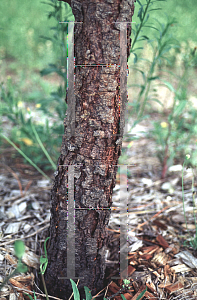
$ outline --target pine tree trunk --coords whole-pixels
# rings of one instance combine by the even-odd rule
[[[72,272],[68,271],[69,267],[75,266],[75,283],[77,278],[81,278],[78,286],[81,295],[84,299],[84,286],[90,287],[93,296],[104,287],[105,265],[105,250],[107,235],[105,228],[109,220],[112,201],[112,194],[115,182],[118,160],[121,153],[122,140],[124,127],[124,121],[120,121],[120,108],[124,117],[126,104],[120,96],[120,24],[115,22],[131,22],[134,9],[134,0],[83,0],[71,1],[71,7],[76,21],[81,23],[75,23],[74,45],[75,67],[75,136],[69,135],[69,115],[65,119],[65,132],[63,139],[60,156],[58,160],[58,170],[52,191],[52,200],[50,234],[50,238],[47,251],[49,260],[45,276],[46,283],[49,295],[53,295],[68,300],[72,292],[71,284],[69,278]],[[73,235],[67,236],[68,232],[70,233],[69,222],[72,218],[71,207],[69,203],[69,194],[74,188],[75,228]],[[131,42],[130,38],[131,30],[131,24],[127,23],[127,54],[128,58]],[[75,261],[67,257],[67,250],[73,251],[73,239],[75,248]],[[101,66],[88,66],[92,64]],[[124,90],[122,95],[128,92]]]

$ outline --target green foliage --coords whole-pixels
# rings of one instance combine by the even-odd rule
[[[4,135],[2,134],[0,134],[0,136],[13,146],[29,163],[41,174],[48,179],[50,179],[38,166],[34,164],[32,160],[23,153],[23,151],[21,151],[14,143],[13,144],[11,140]]]
[[[28,268],[27,267],[21,260],[25,252],[25,246],[22,240],[16,240],[14,246],[15,254],[18,258],[18,261],[16,269],[8,276],[0,286],[0,292],[3,287],[8,281],[8,280],[16,274],[19,273],[23,273],[27,272]]]
[[[54,93],[53,91],[50,98],[42,98],[36,105],[36,115],[40,115],[40,120],[46,120],[39,122],[31,122],[35,115],[28,106],[25,109],[25,105],[20,94],[15,92],[11,80],[8,79],[6,88],[2,82],[0,91],[1,101],[1,115],[7,117],[12,123],[10,141],[15,144],[15,148],[20,149],[19,153],[29,162],[34,166],[37,165],[36,169],[40,171],[40,166],[45,170],[52,169],[56,169],[55,161],[56,163],[59,153],[59,147],[61,143],[64,130],[62,119],[64,118],[67,106],[64,100],[66,94],[67,82],[67,33],[68,23],[59,23],[61,20],[66,21],[74,20],[74,16],[72,15],[70,6],[66,3],[63,3],[56,0],[51,0],[47,3],[43,2],[51,6],[53,10],[48,13],[48,19],[54,19],[56,26],[50,27],[53,32],[53,36],[51,37],[42,36],[42,39],[49,41],[58,49],[60,55],[57,63],[50,63],[48,68],[43,69],[40,73],[42,77],[53,73],[55,73],[62,78],[63,82]],[[49,117],[54,118],[54,112],[59,122],[57,121],[53,124],[49,125]],[[31,161],[29,157],[34,157],[34,162]]]
[[[46,170],[51,169],[51,165],[54,170],[56,169],[54,161],[58,161],[57,160],[59,153],[58,145],[61,145],[62,135],[64,131],[62,121],[59,116],[59,123],[58,121],[54,124],[49,125],[49,121],[46,117],[46,121],[43,121],[43,117],[40,117],[40,123],[31,121],[36,118],[33,112],[31,112],[30,108],[25,106],[24,102],[21,101],[21,97],[14,92],[12,81],[8,79],[6,88],[2,83],[0,93],[1,103],[0,101],[1,108],[0,106],[1,115],[6,117],[10,122],[11,126],[10,133],[10,140],[8,137],[7,140],[8,142],[14,144],[16,149],[20,149],[20,154],[30,163],[34,166],[34,167],[38,165],[42,167]],[[41,104],[38,104],[36,108],[36,115],[40,116],[44,116]],[[50,109],[50,102],[45,106],[44,111]],[[34,162],[31,161],[29,157],[33,157]],[[52,137],[56,135],[56,139],[50,138],[48,137]],[[61,110],[61,107],[58,107],[56,111]],[[36,167],[37,170],[41,173],[39,167]],[[7,137],[4,134],[4,139]],[[62,116],[62,110],[61,112],[61,118]],[[56,103],[57,107],[59,105]],[[3,128],[1,128],[1,133]],[[50,115],[50,112],[47,114]]]
[[[46,176],[38,166],[48,169],[55,169],[55,165],[59,152],[57,145],[61,145],[62,135],[64,131],[62,122],[67,107],[63,100],[66,94],[67,82],[67,23],[59,23],[59,21],[75,21],[69,5],[56,0],[51,0],[47,2],[34,1],[34,5],[28,1],[23,2],[14,0],[11,8],[8,1],[2,1],[0,5],[0,34],[1,43],[0,50],[1,58],[11,59],[16,58],[20,67],[21,63],[26,66],[44,68],[40,73],[41,77],[56,73],[63,82],[49,97],[40,96],[33,108],[25,107],[24,94],[16,90],[14,85],[9,78],[5,86],[2,82],[0,93],[0,114],[8,119],[11,125],[10,139],[3,135],[0,141],[7,140],[30,163],[42,174]],[[165,177],[167,168],[178,155],[184,156],[188,151],[188,144],[197,132],[197,111],[188,105],[187,88],[187,80],[189,68],[196,65],[195,47],[192,41],[196,38],[193,34],[195,27],[191,32],[189,45],[177,42],[172,36],[172,30],[176,29],[176,35],[179,41],[185,34],[190,35],[189,31],[185,30],[183,23],[177,27],[173,14],[178,12],[182,21],[192,22],[190,16],[195,13],[196,0],[190,6],[185,13],[185,2],[182,0],[176,3],[172,1],[164,7],[169,10],[170,19],[157,14],[164,1],[160,0],[137,0],[136,10],[138,8],[137,16],[133,17],[134,24],[132,30],[132,40],[131,53],[134,57],[133,69],[140,74],[142,82],[137,85],[139,89],[138,97],[131,103],[132,109],[131,116],[137,116],[133,123],[133,127],[138,123],[149,117],[145,112],[146,108],[154,101],[161,103],[154,95],[154,85],[158,80],[175,94],[172,110],[162,122],[153,122],[154,128],[150,136],[155,139],[158,145],[158,155],[163,166],[163,176]],[[183,74],[178,79],[178,88],[173,87],[172,83],[161,78],[160,71],[165,66],[175,69],[178,56],[182,63]],[[15,252],[19,260],[15,271],[1,284],[0,289],[16,272],[26,272],[27,268],[21,261],[25,248],[23,241],[16,241],[15,246]],[[46,296],[47,292],[43,276],[48,264],[46,246],[47,238],[44,244],[45,255],[40,257],[40,269]],[[49,32],[43,12],[46,3],[52,9],[48,13],[48,21],[51,31]],[[72,286],[75,300],[80,300],[79,292],[74,281],[70,279]],[[189,241],[189,245],[197,250],[197,225],[196,227],[196,236]],[[41,123],[33,121],[38,114],[42,120],[46,114],[47,120]],[[91,291],[85,286],[86,300],[92,299]],[[191,155],[191,164],[195,164],[197,155],[194,151]],[[50,124],[48,117],[56,117],[56,123]],[[147,58],[143,57],[149,46],[151,50]],[[137,300],[143,298],[147,288],[137,297]],[[38,98],[36,92],[32,97],[34,101]],[[183,206],[185,215],[184,197],[183,193]],[[12,63],[12,68],[17,70],[16,66]],[[191,29],[195,24],[189,24]],[[186,12],[189,17],[184,17]],[[156,19],[152,19],[155,13]],[[121,294],[122,299],[126,298]],[[33,157],[33,161],[28,157]],[[125,281],[125,285],[130,283]],[[196,220],[194,212],[195,225]],[[33,300],[32,296],[28,296]],[[193,203],[195,208],[194,198]]]
[[[70,279],[73,291],[74,296],[74,300],[80,300],[80,296],[79,291],[75,282],[71,279]],[[87,298],[82,300],[91,300],[92,298],[91,292],[89,288],[85,286],[84,287],[86,297]],[[144,291],[140,294],[141,296],[142,297],[147,289],[147,287],[145,291]],[[127,299],[123,296],[125,295],[121,295],[122,299],[126,300]],[[104,300],[108,300],[105,298],[104,296]],[[136,299],[140,299],[142,298],[138,298]],[[130,281],[129,282],[130,284]]]
[[[70,279],[73,291],[74,296],[74,300],[80,300],[80,296],[79,291],[75,282],[71,279]]]
[[[14,244],[15,255],[18,257],[18,261],[17,266],[13,273],[5,279],[5,280],[0,286],[0,290],[1,290],[3,286],[7,283],[9,279],[15,275],[17,273],[26,273],[28,270],[27,266],[23,263],[22,262],[22,258],[25,252],[25,245],[23,241],[19,240],[16,240]],[[41,275],[45,292],[46,296],[46,299],[49,300],[47,291],[44,279],[44,276],[43,276],[46,270],[48,262],[47,256],[46,243],[49,238],[49,237],[45,240],[44,245],[44,249],[45,255],[40,257],[40,265]],[[26,293],[24,293],[24,294],[28,295],[31,300],[33,300],[32,296]],[[34,291],[34,300],[36,300],[36,296]]]
[[[177,1],[155,1],[154,3],[154,7],[151,7],[152,11],[151,12],[151,16],[157,18],[159,13],[159,21],[164,22],[165,18],[163,14],[160,13],[160,11],[153,9],[159,9],[166,14],[171,16],[172,18],[177,17],[180,24],[180,26],[176,27],[175,28],[175,33],[177,38],[180,42],[190,40],[197,42],[197,38],[194,34],[195,30],[196,30],[195,21],[195,15],[197,4],[196,0],[192,0],[187,4],[183,1],[185,0],[183,0]],[[136,1],[135,5],[135,9],[136,11],[133,18],[133,22],[138,20],[137,14],[139,9],[141,5],[140,5],[139,1]],[[149,28],[144,28],[143,33],[145,35],[149,34]],[[140,2],[145,5],[147,1],[145,0],[141,0]],[[150,35],[150,38],[152,38],[152,35]]]
[[[135,97],[130,104],[130,116],[132,119],[132,126],[131,130],[139,123],[149,117],[148,113],[152,108],[151,103],[156,102],[163,106],[156,93],[158,87],[163,85],[175,94],[172,108],[168,115],[167,120],[161,115],[159,122],[153,122],[154,129],[148,133],[148,137],[154,139],[158,146],[157,155],[162,165],[162,179],[166,176],[167,169],[173,162],[175,157],[180,159],[187,153],[189,144],[196,135],[197,125],[197,114],[195,110],[188,101],[188,93],[187,89],[189,72],[195,65],[195,53],[196,47],[184,49],[182,51],[182,45],[172,36],[174,25],[178,22],[173,18],[166,17],[165,24],[152,17],[153,10],[159,10],[158,4],[163,1],[157,1],[145,0],[143,1],[137,1],[139,9],[137,16],[136,22],[133,26],[132,33],[133,37],[132,41],[131,52],[134,56],[134,62],[131,68],[136,74],[140,74],[140,78],[137,83],[128,86],[139,90],[137,97]],[[180,52],[179,61],[177,60],[178,68],[181,64],[180,76],[168,69],[170,68],[175,69],[175,61],[172,56],[175,50]],[[176,89],[172,83],[162,78],[164,71],[179,82]],[[192,162],[196,164],[196,152],[193,152]],[[145,28],[148,28],[148,33],[144,34]],[[135,137],[127,139],[131,141],[137,138]],[[136,46],[136,43],[142,45],[143,47]],[[122,159],[126,156],[123,152]],[[166,66],[165,70],[161,69]],[[143,52],[138,50],[143,49]]]
[[[80,300],[80,296],[79,291],[75,282],[71,279],[70,279],[73,291],[74,296],[74,300]],[[84,287],[86,298],[86,300],[91,300],[92,298],[91,292],[89,288],[85,286]]]
[[[64,117],[67,106],[63,105],[62,107],[62,98],[65,98],[67,87],[67,58],[68,54],[67,43],[67,34],[69,34],[68,29],[68,23],[58,23],[61,22],[65,22],[74,21],[74,17],[71,10],[70,6],[66,3],[61,3],[63,2],[55,0],[51,0],[48,2],[42,2],[51,6],[52,8],[48,15],[49,19],[53,18],[57,25],[50,28],[53,32],[53,39],[45,36],[43,38],[51,41],[57,50],[60,55],[58,60],[56,64],[50,63],[48,67],[44,69],[40,72],[41,76],[50,75],[48,74],[54,73],[58,74],[63,80],[63,85],[60,85],[56,92],[51,93],[51,97],[50,102],[52,101],[53,103],[57,102],[56,111],[58,115]],[[40,104],[43,104],[42,100]]]
[[[16,240],[14,245],[15,255],[20,259],[21,259],[25,252],[25,246],[23,241],[20,240]]]
[[[64,130],[62,122],[67,107],[63,100],[66,94],[67,78],[67,53],[66,40],[68,27],[67,23],[59,23],[59,21],[66,21],[75,19],[68,4],[55,0],[41,3],[47,4],[51,9],[48,13],[48,19],[53,21],[53,26],[50,27],[52,34],[51,36],[42,35],[41,38],[55,47],[59,54],[59,58],[54,62],[40,72],[41,75],[49,75],[54,72],[63,80],[63,84],[58,87],[57,91],[53,91],[50,98],[44,97],[40,98],[35,107],[35,116],[29,107],[25,107],[22,94],[14,90],[14,86],[9,79],[6,88],[2,83],[1,92],[1,114],[9,119],[12,125],[10,140],[23,152],[19,152],[28,158],[33,157],[33,164],[45,170],[54,169],[59,153],[59,149],[56,145],[61,145],[62,137]],[[150,116],[144,114],[145,110],[152,101],[161,102],[153,94],[154,85],[156,80],[162,80],[156,70],[167,63],[172,65],[172,61],[169,55],[172,50],[179,50],[180,48],[177,41],[172,38],[171,32],[176,20],[168,18],[165,24],[152,18],[153,14],[158,12],[163,1],[158,1],[145,0],[136,2],[139,8],[137,15],[138,21],[133,25],[132,34],[132,44],[131,51],[134,55],[135,63],[133,68],[141,75],[142,83],[137,85],[140,89],[138,96],[131,104],[132,108],[131,116],[137,116],[133,123],[133,127],[138,123]],[[152,52],[148,59],[141,57],[138,50],[143,49],[146,45],[150,47]],[[184,98],[177,109],[176,114],[180,116],[184,111]],[[35,122],[31,121],[38,115],[43,121],[46,114],[48,117],[44,122]],[[164,158],[165,147],[159,152],[161,163]],[[179,123],[177,130],[175,126],[178,138],[181,129],[184,125]],[[50,124],[49,117],[54,117],[55,112],[57,122]],[[155,136],[160,136],[161,130],[160,126],[154,125],[157,126]],[[179,91],[183,99],[186,92],[186,88]],[[178,142],[175,146],[181,151],[180,142],[180,137]],[[190,114],[195,120],[195,113],[191,111]],[[171,83],[162,81],[170,88]],[[185,65],[187,65],[187,55],[185,52]],[[167,131],[163,131],[162,134],[166,138]],[[140,63],[144,63],[141,69]],[[173,161],[171,157],[168,161]],[[148,28],[148,34],[145,32]],[[27,159],[29,163],[31,159]],[[133,20],[135,21],[135,15]]]
[[[128,300],[124,297],[125,296],[121,294],[121,298],[124,300]]]
[[[43,68],[49,60],[54,62],[59,55],[58,50],[54,44],[52,44],[50,38],[53,38],[52,32],[49,32],[48,25],[51,27],[56,27],[56,22],[52,16],[47,22],[46,15],[48,15],[47,6],[40,0],[22,2],[19,0],[13,0],[11,8],[9,1],[0,1],[0,38],[1,42],[0,49],[0,58],[16,59],[15,66],[16,69],[21,68],[22,63],[24,67],[28,66],[39,68]],[[187,3],[183,0],[177,1],[157,2],[154,5],[155,8],[162,8],[162,11],[174,17],[175,15],[180,17],[181,22],[181,26],[175,30],[177,37],[180,41],[184,41],[188,39],[197,41],[196,35],[194,34],[196,29],[195,22],[196,15],[195,14],[197,6],[196,0],[191,0]],[[151,13],[156,18],[158,11],[153,10]],[[39,37],[42,36],[49,36],[49,39],[44,40]],[[139,3],[135,2],[136,12],[139,7]],[[144,35],[148,33],[148,28],[144,28]],[[51,2],[51,9],[56,1]],[[160,18],[162,23],[164,20],[162,15]],[[134,22],[137,17],[134,16]],[[142,3],[146,3],[144,1],[141,0]]]
[[[1,290],[3,286],[7,283],[10,278],[14,276],[17,272],[24,273],[28,271],[27,267],[21,260],[25,252],[25,245],[23,241],[19,240],[16,240],[14,246],[15,254],[18,258],[18,262],[17,267],[13,273],[9,276],[6,279],[0,286],[0,290]],[[44,256],[40,256],[40,267],[42,280],[46,296],[46,299],[49,300],[47,291],[45,283],[44,276],[43,276],[46,270],[48,262],[46,246],[46,242],[48,241],[49,237],[47,237],[44,243]],[[73,291],[74,296],[74,300],[80,300],[80,296],[79,291],[75,282],[71,279],[70,279]],[[85,300],[91,300],[92,298],[91,292],[89,288],[85,286],[84,287],[86,299],[82,299]],[[37,300],[36,295],[34,290],[34,298],[30,295],[26,293],[23,294],[27,295],[30,299],[31,300]],[[145,292],[146,292],[147,288],[138,296],[137,300],[138,299],[141,299]],[[127,286],[130,282],[129,280],[124,280],[124,284]],[[123,294],[122,296],[121,294],[122,299],[126,299]]]
[[[173,101],[173,105],[168,115],[167,121],[161,121],[153,122],[154,129],[149,133],[149,137],[154,138],[158,146],[158,150],[157,154],[160,161],[163,166],[162,174],[162,178],[165,178],[168,167],[172,164],[175,156],[177,159],[178,155],[183,156],[188,152],[191,141],[194,140],[197,133],[197,113],[196,111],[189,102],[187,98],[187,86],[186,79],[188,76],[188,72],[189,68],[193,61],[194,55],[189,54],[186,59],[185,57],[184,63],[184,67],[183,74],[179,78],[178,86],[176,90],[170,82],[162,80],[167,88],[175,93]]]
[[[46,296],[46,299],[49,300],[48,295],[48,294],[44,278],[44,276],[43,276],[46,270],[48,263],[47,252],[46,248],[46,244],[47,240],[51,237],[47,237],[44,243],[44,249],[45,255],[40,257],[40,266],[41,274],[40,272],[41,276],[43,285]]]
[[[9,2],[5,1],[0,1],[0,26],[3,30],[0,30],[0,38],[1,42],[0,49],[0,59],[4,58],[9,59],[12,63],[13,68],[17,70],[19,66],[25,68],[29,67],[40,68],[50,59],[54,60],[56,57],[52,44],[47,41],[42,41],[39,35],[44,35],[49,32],[46,26],[46,11],[44,6],[40,0],[30,1],[13,0],[11,7]],[[50,26],[54,26],[54,22],[49,20]],[[16,59],[18,63],[14,63]]]
[[[134,37],[131,48],[131,53],[135,55],[133,70],[140,73],[142,77],[142,84],[132,85],[130,86],[137,86],[140,90],[137,98],[132,104],[132,116],[136,115],[136,120],[133,125],[133,127],[138,123],[142,121],[146,116],[144,116],[144,112],[147,102],[155,101],[161,104],[161,103],[157,98],[150,96],[151,88],[156,80],[161,78],[158,74],[155,74],[156,69],[166,60],[168,61],[167,54],[173,48],[178,48],[178,42],[172,38],[170,32],[170,28],[177,20],[168,18],[166,23],[162,23],[155,19],[156,24],[153,25],[148,23],[149,17],[149,12],[153,9],[149,9],[156,1],[147,0],[147,4],[140,7],[138,14],[139,19],[139,23],[135,24],[136,30],[133,29],[133,33]],[[144,59],[144,58],[138,56],[136,52],[139,48],[134,48],[135,44],[140,41],[147,41],[147,47],[148,45],[152,48],[151,58]],[[155,32],[154,39],[150,39],[149,37],[144,35],[140,36],[143,27],[149,27],[150,32],[152,28]],[[138,67],[137,61],[138,62],[144,61],[147,67],[142,69]]]
[[[149,12],[155,10],[160,10],[160,8],[156,8],[152,9],[151,8],[154,3],[154,2],[167,1],[165,0],[158,0],[154,1],[150,0],[146,0],[146,2],[147,3],[143,4],[138,0],[136,1],[140,4],[139,10],[137,16],[139,19],[139,23],[135,24],[135,28],[136,29],[132,28],[132,34],[134,37],[132,41],[131,49],[130,52],[134,54],[135,57],[134,62],[135,64],[137,61],[137,55],[135,52],[136,50],[140,50],[144,48],[142,47],[134,48],[136,42],[140,42],[145,40],[149,40],[149,37],[146,35],[139,35],[143,32],[143,28],[149,27],[147,28],[150,28],[158,30],[155,27],[149,24],[148,25],[149,16]]]
[[[146,286],[145,290],[142,291],[138,296],[136,300],[138,300],[142,299],[147,290],[147,288]]]
[[[26,293],[23,294],[27,295],[30,299],[31,300],[36,300],[37,298],[34,290],[34,298],[30,295]]]
[[[50,237],[47,237],[44,243],[44,249],[45,255],[40,257],[40,269],[43,276],[45,272],[47,267],[48,262],[47,253],[46,247],[46,243],[49,238]]]
[[[43,276],[46,270],[48,263],[47,252],[46,248],[46,244],[47,240],[51,237],[47,237],[44,243],[44,249],[45,255],[40,257],[40,267],[41,273],[40,271],[41,276],[44,289],[46,297],[47,300],[49,300],[48,294],[44,278],[44,276]],[[24,293],[27,295],[28,295],[31,300],[33,300],[32,296],[28,294]],[[34,291],[34,300],[36,300],[36,296]]]

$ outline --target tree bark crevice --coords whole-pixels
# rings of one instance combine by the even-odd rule
[[[85,299],[84,286],[88,286],[94,295],[103,288],[105,273],[105,253],[108,236],[106,229],[109,220],[112,201],[112,194],[115,182],[118,161],[121,151],[124,123],[120,119],[120,104],[125,113],[126,103],[121,103],[120,90],[120,34],[120,25],[113,23],[117,20],[131,22],[134,9],[133,0],[110,0],[106,1],[96,0],[92,1],[88,0],[74,1],[65,1],[70,4],[76,21],[81,23],[75,23],[74,45],[75,67],[75,115],[75,136],[71,136],[68,132],[70,119],[68,110],[64,121],[65,131],[62,142],[61,154],[58,160],[58,167],[51,195],[52,200],[50,232],[50,239],[47,247],[48,259],[48,265],[45,276],[46,283],[49,294],[65,299],[69,298],[72,292],[71,284],[69,279],[59,279],[59,277],[67,277],[67,254],[70,244],[67,234],[69,228],[68,219],[68,211],[69,177],[68,166],[75,166],[73,171],[74,179],[75,223],[75,277],[81,277],[78,287],[81,295]],[[127,31],[127,52],[129,53],[131,42],[130,38],[131,26],[128,22]],[[95,64],[99,66],[88,66]]]

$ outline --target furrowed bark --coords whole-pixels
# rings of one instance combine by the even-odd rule
[[[52,191],[52,200],[50,234],[50,239],[48,245],[48,265],[45,276],[46,283],[49,295],[53,295],[67,300],[72,292],[71,284],[69,279],[58,279],[58,277],[67,277],[67,249],[69,249],[69,241],[67,236],[68,228],[68,185],[73,186],[69,182],[72,171],[68,171],[69,166],[75,166],[73,171],[74,181],[75,221],[75,277],[82,277],[78,285],[81,296],[85,299],[84,286],[88,286],[94,295],[104,288],[105,264],[105,253],[107,237],[106,228],[109,220],[112,201],[112,194],[115,182],[118,160],[121,153],[122,140],[124,127],[124,120],[120,122],[120,106],[124,115],[127,103],[121,103],[120,92],[120,23],[114,22],[131,22],[134,9],[134,0],[95,0],[71,1],[65,1],[70,4],[76,21],[81,23],[76,23],[74,29],[75,80],[75,97],[76,101],[75,108],[75,136],[68,134],[70,123],[68,114],[64,122],[65,127],[60,156],[58,160],[58,167]],[[130,36],[131,32],[131,23],[127,24],[127,57],[128,57],[131,44]],[[99,66],[88,66],[93,64]]]

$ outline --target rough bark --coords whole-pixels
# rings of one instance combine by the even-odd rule
[[[106,228],[110,215],[110,207],[112,203],[112,194],[115,182],[118,161],[121,151],[124,123],[120,122],[119,106],[123,108],[124,115],[125,103],[120,104],[120,68],[116,66],[120,64],[120,23],[113,23],[124,21],[131,22],[134,9],[134,0],[89,0],[63,1],[70,3],[76,21],[81,23],[75,23],[74,47],[75,65],[94,64],[112,65],[111,67],[91,66],[75,67],[75,89],[76,105],[75,136],[67,136],[68,116],[65,120],[65,132],[62,143],[61,154],[58,160],[58,167],[52,191],[52,200],[50,234],[50,240],[47,251],[49,261],[45,276],[46,283],[49,295],[53,295],[67,300],[73,291],[69,279],[57,279],[67,276],[67,249],[69,245],[67,238],[67,220],[68,206],[67,197],[69,180],[68,175],[68,166],[75,165],[74,172],[75,226],[75,277],[83,277],[79,282],[79,290],[84,299],[84,286],[88,286],[94,295],[103,288],[105,272],[105,248],[107,237]],[[132,24],[128,23],[127,30],[127,56],[129,52],[131,43],[130,37]],[[89,208],[98,208],[95,211]]]

